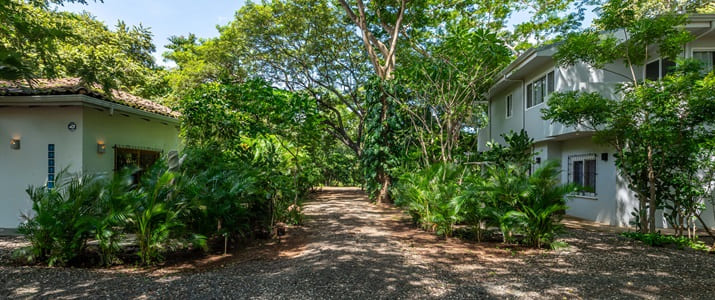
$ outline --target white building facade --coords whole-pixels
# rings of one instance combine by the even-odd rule
[[[500,73],[488,96],[489,125],[479,131],[479,151],[487,150],[487,142],[492,141],[503,144],[505,140],[500,136],[511,131],[518,132],[523,129],[535,142],[533,150],[535,157],[534,167],[538,167],[548,160],[556,160],[562,164],[562,183],[579,183],[589,191],[573,195],[568,203],[567,215],[617,226],[628,226],[632,218],[631,214],[638,205],[638,201],[619,175],[614,162],[615,149],[594,143],[591,138],[593,133],[580,128],[569,127],[543,119],[541,109],[545,108],[550,94],[554,92],[576,91],[597,92],[607,97],[618,98],[618,86],[632,78],[630,71],[622,62],[612,63],[599,70],[584,64],[562,67],[555,64],[553,57],[556,51],[555,45],[527,51]],[[683,57],[700,59],[711,69],[715,60],[715,15],[693,15],[687,27],[697,38],[685,46]],[[670,63],[654,55],[645,67],[636,69],[636,74],[641,78],[658,79]],[[709,211],[703,215],[709,227],[715,226],[715,219]],[[667,226],[661,218],[658,225],[662,227]]]
[[[56,176],[62,169],[71,172],[103,172],[110,173],[129,164],[144,166],[149,165],[163,153],[173,150],[179,150],[180,144],[178,136],[179,128],[178,114],[167,108],[133,96],[109,100],[76,85],[76,79],[58,85],[47,82],[48,87],[28,89],[11,87],[7,82],[0,83],[0,208],[0,228],[15,228],[21,223],[21,214],[31,212],[31,202],[26,192],[28,186],[53,185]]]

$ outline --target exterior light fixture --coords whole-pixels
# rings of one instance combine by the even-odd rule
[[[608,153],[601,153],[601,160],[604,161],[608,161]]]
[[[98,144],[97,142],[97,153],[102,154],[106,152],[106,145],[103,143],[99,142]]]
[[[15,150],[19,150],[21,146],[20,140],[19,138],[17,139],[13,138],[11,141],[10,145],[11,149]]]

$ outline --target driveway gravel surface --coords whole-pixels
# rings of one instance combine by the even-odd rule
[[[358,188],[325,188],[305,206],[306,225],[288,228],[288,234],[277,241],[260,242],[229,255],[215,255],[150,269],[119,267],[107,269],[54,268],[35,266],[17,266],[9,259],[12,251],[27,244],[22,237],[12,236],[0,237],[0,298],[24,299],[29,298],[65,299],[86,298],[147,299],[422,299],[457,299],[548,298],[552,299],[635,298],[657,299],[668,298],[715,299],[715,255],[696,251],[649,247],[607,232],[571,228],[559,238],[569,244],[565,249],[550,251],[509,247],[496,243],[475,243],[452,238],[444,239],[415,228],[401,211],[393,207],[371,204]]]

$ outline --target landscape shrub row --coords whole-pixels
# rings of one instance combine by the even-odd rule
[[[301,222],[300,201],[310,187],[303,186],[296,190],[291,184],[292,178],[269,167],[271,155],[258,155],[249,161],[221,161],[221,155],[212,154],[207,151],[194,149],[180,159],[177,154],[161,160],[141,175],[139,182],[135,182],[136,169],[128,169],[115,174],[70,174],[64,171],[57,175],[57,185],[53,189],[46,186],[30,187],[27,191],[32,201],[33,214],[28,216],[18,230],[29,239],[31,246],[16,253],[17,258],[29,263],[46,263],[50,266],[85,263],[87,256],[96,255],[98,264],[108,266],[122,263],[119,254],[135,248],[140,264],[149,265],[161,262],[170,251],[186,248],[209,250],[210,242],[215,241],[226,249],[229,241],[233,243],[257,237],[270,237],[277,222],[296,223]]]
[[[530,173],[532,157],[530,153],[531,141],[523,131],[519,134],[513,134],[505,136],[508,146],[491,145],[491,150],[483,154],[485,160],[483,164],[471,165],[461,165],[446,163],[437,163],[415,172],[405,172],[400,178],[394,191],[396,204],[407,209],[413,220],[424,228],[440,235],[452,236],[456,223],[466,225],[474,234],[480,242],[489,228],[498,228],[505,242],[521,242],[526,245],[537,247],[550,246],[556,235],[562,228],[560,221],[567,207],[565,203],[567,195],[574,191],[574,186],[560,184],[560,169],[558,163],[549,161],[539,168]]]

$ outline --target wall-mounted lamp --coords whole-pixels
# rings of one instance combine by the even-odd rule
[[[542,163],[541,162],[541,157],[536,157],[535,159],[535,163],[538,164]]]
[[[21,146],[20,139],[14,139],[14,137],[11,141],[10,145],[11,149],[18,150],[19,150]]]
[[[101,143],[97,143],[97,153],[102,154],[106,152],[106,146],[105,144],[100,142]]]
[[[608,161],[608,153],[601,153],[601,160],[606,161]]]

